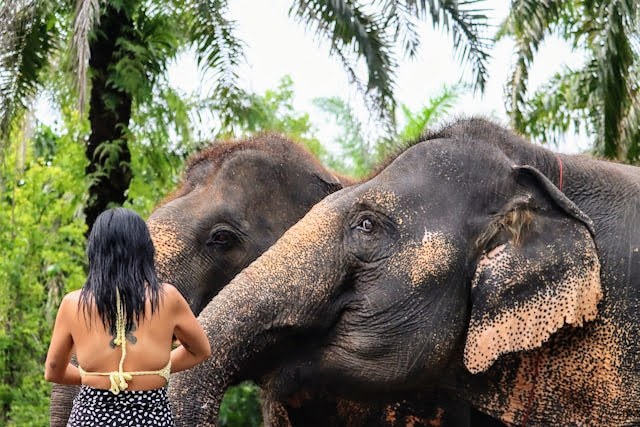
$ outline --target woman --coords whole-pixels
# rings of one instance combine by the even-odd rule
[[[59,308],[46,361],[45,376],[47,381],[70,385],[83,385],[74,402],[68,425],[133,425],[174,426],[168,403],[165,386],[170,372],[176,372],[190,368],[208,358],[211,352],[207,338],[183,297],[172,285],[158,283],[153,262],[155,251],[147,226],[140,216],[128,209],[116,208],[104,212],[97,218],[88,240],[89,273],[84,287],[65,296]],[[69,363],[73,349],[76,353],[79,368]],[[183,344],[171,351],[173,335]]]

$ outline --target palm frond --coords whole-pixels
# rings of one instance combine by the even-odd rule
[[[634,61],[634,56],[628,34],[636,29],[634,20],[631,11],[636,7],[633,0],[611,1],[606,7],[601,7],[598,22],[602,23],[604,27],[594,42],[595,57],[598,63],[598,79],[601,83],[598,92],[601,99],[603,114],[603,122],[602,135],[604,142],[604,156],[613,159],[619,159],[622,151],[621,124],[631,97],[628,83],[629,73]]]
[[[313,103],[318,109],[331,117],[333,121],[342,131],[332,141],[340,147],[340,151],[337,155],[327,154],[324,160],[331,168],[341,173],[356,177],[362,177],[369,173],[377,160],[376,153],[363,134],[363,126],[350,104],[338,96],[328,98],[314,98]]]
[[[630,106],[622,122],[622,137],[626,144],[627,151],[626,154],[626,160],[633,164],[638,164],[640,161],[640,93],[637,89],[631,100]]]
[[[625,116],[622,120],[621,125],[621,138],[626,148],[626,153],[625,157],[628,162],[635,164],[640,164],[640,63],[638,55],[639,51],[634,49],[636,61],[630,72],[630,78],[627,80],[628,90],[630,94],[629,104]]]
[[[525,124],[522,113],[524,106],[529,69],[533,61],[533,57],[539,46],[554,24],[558,22],[562,8],[562,0],[513,0],[510,13],[498,32],[497,37],[510,36],[514,37],[516,45],[516,62],[511,78],[507,85],[508,101],[507,109],[513,126],[521,132],[525,132]]]
[[[588,120],[588,110],[591,100],[590,88],[593,86],[592,75],[584,70],[574,70],[565,67],[561,72],[557,73],[544,85],[531,96],[522,112],[524,127],[522,132],[538,142],[559,144],[564,134],[571,129],[579,129],[582,123]]]
[[[87,71],[89,60],[91,55],[89,43],[89,35],[93,29],[99,22],[101,4],[105,0],[77,0],[76,3],[73,27],[71,53],[72,51],[74,73],[76,78],[76,84],[78,92],[77,106],[82,116],[86,104],[87,86]]]
[[[221,111],[231,112],[240,108],[244,92],[239,88],[238,83],[237,67],[244,59],[243,43],[234,35],[236,25],[234,21],[230,20],[225,17],[228,10],[228,4],[226,0],[197,0],[187,14],[188,34],[196,48],[199,65],[210,71],[216,79],[213,96],[220,103]],[[232,116],[221,117],[222,122],[226,124],[230,123]]]
[[[440,93],[434,97],[430,98],[428,104],[423,106],[415,112],[412,112],[404,103],[401,107],[406,121],[404,128],[398,132],[398,140],[402,143],[416,141],[431,127],[446,114],[451,110],[459,98],[462,85],[458,85],[450,86],[444,85]],[[394,149],[398,148],[397,145]]]
[[[2,111],[0,115],[0,137],[6,136],[15,117],[26,108],[29,99],[33,97],[39,85],[38,78],[40,72],[47,65],[49,56],[55,45],[54,24],[55,17],[49,13],[35,1],[23,0],[21,1],[5,2],[0,13],[0,78],[0,107]]]
[[[402,50],[407,57],[412,58],[417,55],[420,44],[420,39],[417,30],[417,12],[415,3],[408,1],[386,0],[382,6],[381,13],[386,17],[384,27],[393,29],[394,33],[394,39],[401,44]]]
[[[393,111],[395,107],[395,101],[393,97],[393,89],[395,81],[395,72],[396,63],[391,51],[391,41],[384,29],[384,21],[381,15],[376,16],[365,13],[356,1],[346,0],[299,0],[291,7],[290,12],[297,20],[313,30],[318,35],[329,40],[331,45],[331,53],[337,56],[342,62],[352,80],[361,90],[365,92],[375,108],[383,119],[389,123],[393,122]],[[367,64],[368,78],[366,85],[362,84],[357,75],[353,52],[357,58],[363,58]]]
[[[434,5],[433,0],[429,0],[430,12],[433,21],[437,26],[441,22],[444,29],[452,31],[454,47],[462,63],[469,62],[472,66],[475,77],[473,86],[475,90],[484,91],[488,77],[487,63],[490,58],[489,50],[490,46],[490,39],[483,34],[488,28],[488,19],[485,13],[487,9],[476,8],[484,0],[466,0],[462,1],[452,0],[440,0],[440,10]],[[426,8],[426,0],[419,1],[422,10]]]
[[[135,30],[129,38],[121,37],[116,43],[118,50],[116,54],[117,60],[113,66],[114,73],[110,78],[110,83],[130,94],[139,102],[152,102],[153,96],[152,92],[159,78],[166,73],[167,63],[176,56],[179,48],[183,43],[183,34],[175,24],[177,18],[173,12],[162,7],[151,5],[147,7],[141,7],[135,17],[133,24]]]
[[[638,133],[632,126],[637,126],[637,111],[638,73],[640,57],[640,4],[634,0],[615,0],[603,1],[587,0],[572,2],[517,0],[512,4],[512,11],[499,34],[514,36],[518,52],[516,66],[508,87],[510,91],[510,103],[509,108],[512,124],[520,131],[543,140],[556,139],[567,130],[571,121],[577,129],[580,123],[592,134],[595,153],[612,159],[623,160],[633,160],[636,156]],[[555,30],[571,42],[574,49],[582,49],[588,57],[582,70],[555,76],[548,84],[529,99],[525,98],[527,74],[537,48],[545,36]]]

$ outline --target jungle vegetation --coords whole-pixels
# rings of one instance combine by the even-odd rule
[[[241,87],[237,72],[240,62],[246,61],[243,42],[235,35],[235,23],[228,18],[228,0],[11,0],[0,4],[0,303],[0,426],[47,426],[49,385],[43,379],[43,364],[57,307],[64,293],[81,287],[86,276],[85,238],[96,216],[107,207],[121,205],[133,208],[146,217],[160,199],[176,186],[186,157],[209,142],[202,140],[197,128],[204,125],[213,137],[237,137],[261,131],[282,131],[306,146],[327,166],[359,178],[404,140],[413,140],[450,111],[465,90],[483,91],[492,44],[488,31],[516,40],[517,52],[512,78],[506,83],[505,105],[514,128],[540,142],[556,143],[565,134],[582,130],[593,136],[593,152],[614,160],[637,164],[640,156],[640,96],[639,92],[640,6],[633,0],[512,0],[510,14],[497,32],[489,27],[482,0],[379,0],[368,2],[349,0],[291,0],[290,17],[321,38],[329,41],[329,54],[341,61],[372,115],[385,124],[385,135],[372,141],[368,136],[349,102],[339,97],[315,99],[316,111],[297,111],[293,106],[296,85],[285,75],[277,86],[263,93],[251,93]],[[422,45],[414,24],[422,19],[449,33],[461,64],[471,70],[471,81],[452,87],[443,86],[442,92],[416,111],[398,104],[394,95],[399,56],[414,57]],[[554,34],[566,39],[587,58],[583,67],[559,72],[539,91],[527,91],[528,72],[545,37]],[[167,77],[167,65],[185,50],[194,51],[203,74],[215,82],[212,92],[197,100],[172,88]],[[229,392],[221,413],[221,425],[260,425],[255,386],[244,384]],[[33,114],[35,100],[45,95],[60,117],[54,127],[36,121]],[[317,120],[329,121],[341,129],[335,141],[320,141]]]

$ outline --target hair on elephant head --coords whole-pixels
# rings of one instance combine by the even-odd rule
[[[239,379],[278,378],[282,391],[309,382],[358,397],[393,391],[415,393],[436,389],[452,391],[479,409],[510,424],[632,424],[640,422],[640,355],[638,351],[640,292],[640,170],[578,156],[557,155],[485,120],[460,120],[406,150],[372,179],[336,192],[318,204],[263,255],[240,274],[200,314],[216,353],[207,365],[218,390]],[[176,385],[192,401],[203,393],[202,385],[189,380],[197,371],[180,377]]]

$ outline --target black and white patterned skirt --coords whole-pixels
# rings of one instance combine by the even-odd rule
[[[73,401],[73,406],[67,426],[73,427],[80,426],[175,426],[168,401],[166,388],[137,391],[124,391],[115,396],[108,390],[98,389],[83,385],[80,392]]]

